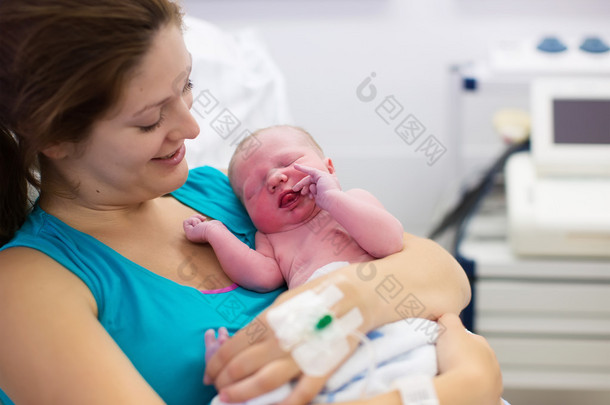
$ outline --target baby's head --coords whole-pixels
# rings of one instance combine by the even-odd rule
[[[243,201],[242,190],[236,189],[236,183],[240,183],[240,178],[243,174],[247,174],[259,163],[262,156],[268,158],[280,152],[278,148],[278,137],[281,140],[282,146],[291,145],[295,148],[301,146],[309,148],[314,152],[323,160],[325,156],[321,147],[315,140],[311,134],[301,127],[286,125],[278,125],[260,129],[254,132],[240,141],[230,161],[228,168],[228,176],[232,187],[236,195]]]
[[[330,159],[325,157],[321,148],[309,133],[298,127],[282,125],[258,130],[240,142],[230,162],[228,172],[231,185],[235,193],[241,200],[258,230],[268,234],[294,228],[313,217],[319,210],[313,199],[292,190],[293,186],[307,175],[294,167],[295,163],[331,173],[334,173],[334,168]]]

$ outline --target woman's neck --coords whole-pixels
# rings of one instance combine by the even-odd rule
[[[157,199],[148,200],[143,202],[117,204],[115,205],[98,203],[94,201],[85,200],[77,196],[69,196],[43,192],[40,197],[39,202],[40,207],[48,213],[56,217],[74,228],[87,233],[95,233],[112,228],[122,228],[136,224],[157,214],[158,208]]]

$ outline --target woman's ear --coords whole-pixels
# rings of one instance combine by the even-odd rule
[[[65,141],[60,143],[54,144],[43,149],[42,149],[41,153],[45,156],[50,159],[59,160],[65,158],[69,153],[69,145]]]
[[[325,158],[325,164],[330,174],[334,174],[335,172],[334,166],[332,161],[329,157]]]

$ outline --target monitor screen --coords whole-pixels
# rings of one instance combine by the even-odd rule
[[[610,76],[605,77],[542,77],[533,79],[531,89],[531,109],[532,117],[531,150],[534,163],[538,173],[542,175],[561,176],[565,175],[610,176]]]
[[[610,100],[590,99],[553,99],[553,132],[554,142],[560,144],[589,144],[610,145]]]

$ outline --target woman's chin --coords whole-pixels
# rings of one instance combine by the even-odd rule
[[[160,186],[161,195],[168,194],[175,191],[184,185],[187,180],[189,171],[188,165],[184,159],[180,164],[172,168],[171,172],[159,173],[156,180],[158,186]]]

